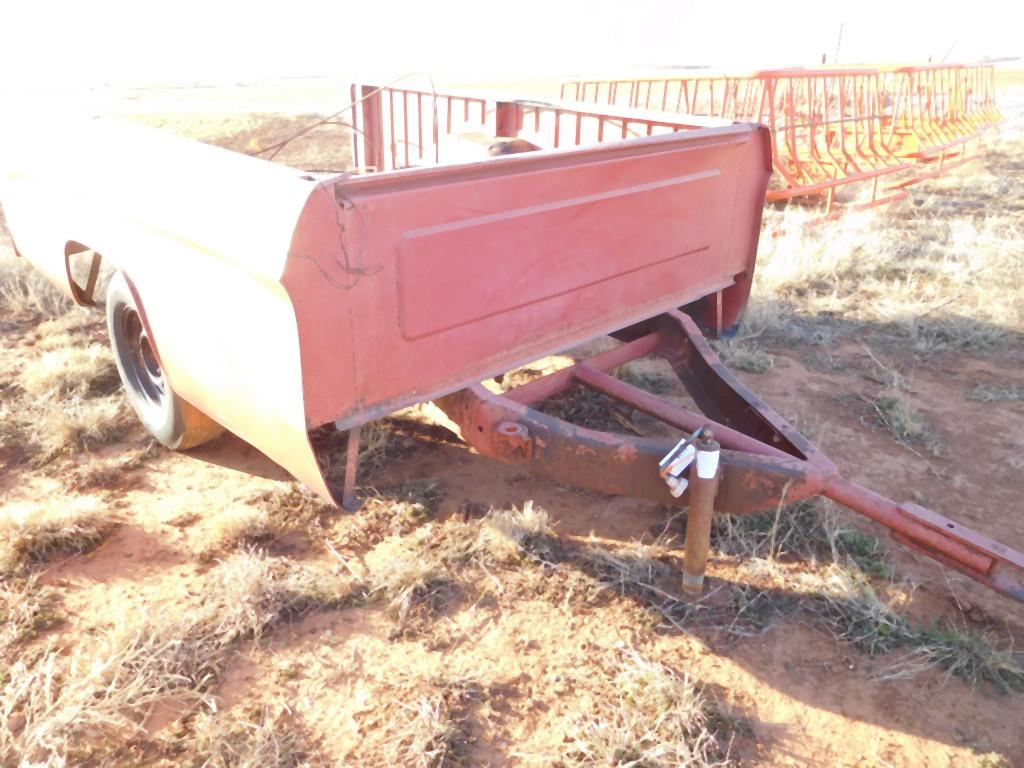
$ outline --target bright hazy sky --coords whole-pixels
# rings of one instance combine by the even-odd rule
[[[948,61],[1024,55],[1024,3],[975,0],[904,2],[897,0],[765,0],[749,4],[719,0],[506,0],[495,2],[386,0],[382,2],[284,0],[278,3],[193,0],[119,2],[115,0],[0,0],[0,86],[71,85],[152,81],[235,80],[287,75],[426,72],[467,77],[514,74],[609,72],[629,66],[705,65],[736,70],[772,66],[817,64],[823,51],[833,61],[841,21],[843,26],[839,63],[941,60],[952,47]]]

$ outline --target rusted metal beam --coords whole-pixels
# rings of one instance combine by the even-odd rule
[[[1024,603],[1024,554],[962,525],[940,514],[910,502],[898,504],[870,490],[839,476],[835,475],[825,479],[821,494],[880,523],[891,530],[895,539],[995,590]]]
[[[672,404],[652,394],[631,385],[597,369],[585,362],[572,368],[574,377],[591,388],[629,405],[674,427],[688,431],[709,425],[726,448],[762,455],[783,458],[791,458],[786,453],[717,422],[703,415]]]
[[[544,376],[505,392],[505,397],[512,401],[525,405],[529,405],[551,397],[568,389],[576,383],[576,373],[581,364],[576,364]],[[585,364],[596,371],[608,371],[649,354],[658,348],[663,340],[661,332],[653,332],[588,359]]]

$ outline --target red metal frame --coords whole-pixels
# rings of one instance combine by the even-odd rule
[[[667,504],[688,506],[690,491],[675,499],[659,473],[659,461],[672,447],[674,441],[596,431],[565,422],[535,409],[544,399],[578,386],[591,388],[686,432],[709,427],[721,446],[721,480],[713,508],[722,513],[751,514],[816,495],[826,496],[889,528],[897,540],[1011,598],[1024,602],[1024,554],[968,529],[943,516],[912,503],[897,504],[842,477],[826,457],[734,377],[712,351],[692,319],[682,312],[672,311],[615,335],[624,343],[611,350],[498,395],[479,384],[435,401],[459,427],[463,438],[482,454],[520,466],[561,483],[608,493],[648,498]],[[701,412],[676,406],[609,375],[611,370],[651,353],[668,361]]]
[[[587,101],[617,103],[625,99],[630,107],[685,112],[767,124],[772,130],[776,179],[765,195],[769,201],[821,195],[826,196],[826,218],[838,212],[836,189],[849,185],[867,184],[868,198],[845,206],[860,209],[881,205],[906,195],[903,190],[890,191],[878,184],[881,178],[906,171],[911,164],[894,156],[883,140],[883,113],[878,70],[857,68],[763,70],[748,76],[650,78],[631,81],[577,81],[562,84],[562,96]]]
[[[608,105],[588,109],[577,103],[553,103],[524,99],[514,100],[448,91],[441,93],[415,89],[353,85],[349,91],[353,105],[350,112],[354,166],[359,171],[376,172],[452,162],[446,155],[451,141],[463,134],[497,137],[522,137],[545,149],[563,149],[734,124],[734,119],[710,119],[693,115],[679,116]]]
[[[711,76],[569,81],[562,84],[562,98],[595,103],[620,104],[632,108],[707,115],[768,125],[772,129],[776,178],[766,194],[768,201],[824,195],[827,219],[839,213],[837,190],[850,185],[867,186],[867,197],[843,205],[844,210],[875,207],[905,196],[905,187],[940,174],[972,158],[986,131],[1001,122],[995,101],[994,66],[948,64],[883,68],[831,68],[766,70],[743,76]],[[927,169],[911,169],[915,163],[928,163]]]

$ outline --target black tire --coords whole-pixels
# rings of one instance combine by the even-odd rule
[[[108,329],[115,360],[128,401],[149,433],[163,445],[174,450],[183,450],[197,446],[212,440],[224,431],[222,427],[197,408],[174,393],[165,377],[140,315],[135,299],[122,272],[117,272],[110,281],[106,294],[106,308]]]

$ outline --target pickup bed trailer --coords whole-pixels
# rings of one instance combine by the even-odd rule
[[[351,115],[353,171],[319,176],[136,126],[96,119],[77,127],[37,127],[6,137],[0,195],[17,250],[82,305],[96,304],[100,270],[116,268],[105,298],[114,353],[130,402],[153,435],[173,449],[198,445],[227,428],[262,451],[314,491],[353,509],[360,426],[408,405],[434,400],[478,452],[572,485],[689,507],[684,588],[701,591],[712,512],[753,513],[821,493],[879,522],[906,544],[1016,600],[1024,601],[1024,555],[913,503],[897,504],[842,478],[828,459],[730,374],[703,336],[727,334],[741,319],[753,276],[763,200],[772,166],[770,133],[764,126],[619,108],[353,85]],[[536,405],[577,385],[592,388],[689,435],[678,441],[593,431],[545,414]],[[478,382],[606,334],[620,344],[594,357],[497,395]],[[700,410],[684,409],[619,380],[610,371],[648,354],[667,360]],[[444,165],[452,136],[467,130],[528,139],[542,150]],[[310,443],[309,430],[332,422],[350,435],[344,489],[327,483]]]

